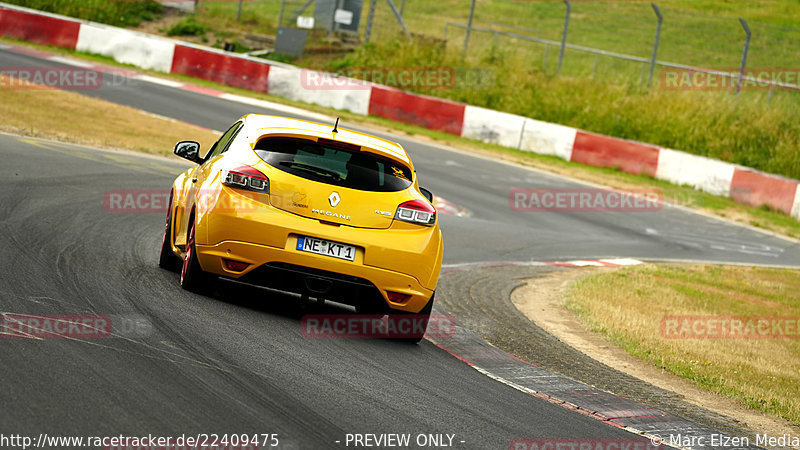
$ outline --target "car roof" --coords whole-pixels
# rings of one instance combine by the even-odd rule
[[[345,128],[337,127],[338,133],[332,133],[334,123],[325,124],[298,119],[276,116],[256,114],[249,114],[242,117],[244,121],[248,140],[253,147],[259,139],[267,135],[281,135],[304,136],[329,139],[344,143],[360,146],[362,150],[377,154],[403,163],[412,168],[411,161],[403,147],[396,143],[374,136]]]

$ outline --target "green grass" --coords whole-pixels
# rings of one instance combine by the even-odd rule
[[[797,270],[693,265],[646,265],[623,268],[610,273],[591,275],[572,284],[565,293],[566,306],[575,312],[588,327],[606,335],[609,340],[633,355],[718,394],[735,399],[750,408],[792,421],[796,425],[800,425],[800,358],[800,341],[793,338],[751,339],[721,339],[667,338],[659,332],[662,318],[671,315],[706,316],[797,317],[800,312],[800,274]]]
[[[738,203],[729,198],[711,195],[686,186],[679,186],[643,175],[633,175],[610,168],[600,168],[568,162],[553,156],[535,154],[489,144],[480,143],[441,132],[373,116],[363,116],[349,112],[289,100],[260,93],[256,93],[182,75],[168,75],[142,70],[130,65],[118,63],[108,57],[72,51],[59,48],[39,45],[17,40],[0,38],[0,40],[60,54],[77,56],[95,62],[128,68],[151,74],[174,79],[231,93],[299,107],[311,111],[341,117],[343,123],[359,124],[402,133],[494,158],[512,161],[516,163],[618,189],[634,189],[655,188],[660,190],[668,202],[684,206],[795,238],[800,240],[800,222],[782,213],[765,208],[756,208]],[[231,117],[231,122],[237,118]]]
[[[725,92],[661,90],[657,69],[653,88],[646,88],[647,66],[567,49],[561,74],[555,76],[558,48],[505,37],[494,38],[485,32],[473,32],[466,58],[462,58],[463,30],[450,28],[447,42],[442,41],[444,22],[466,23],[469,12],[468,0],[407,0],[404,17],[410,30],[417,37],[412,43],[403,36],[387,4],[378,1],[371,43],[347,55],[340,52],[314,53],[290,62],[303,66],[343,72],[357,68],[453,67],[459,81],[450,89],[411,88],[410,90],[627,139],[641,141],[719,159],[794,178],[800,178],[800,148],[796,144],[800,131],[800,92],[776,92],[768,103],[768,92],[744,92],[737,97]],[[739,65],[745,35],[737,18],[749,20],[753,36],[748,67],[796,67],[800,56],[800,29],[791,29],[800,13],[798,0],[719,1],[715,0],[663,0],[658,2],[665,17],[658,59],[696,66],[730,68]],[[648,1],[602,1],[573,3],[567,42],[642,57],[650,57],[655,33],[655,15]],[[274,34],[281,2],[258,0],[243,3],[241,22],[236,21],[237,1],[201,1],[195,15],[176,24],[168,32],[186,35],[208,30],[228,36],[232,42],[247,33]],[[478,27],[525,27],[544,39],[560,40],[565,9],[562,1],[485,0],[477,3],[474,25]],[[48,4],[50,9],[95,20],[104,10],[140,2],[58,1],[51,5],[40,0],[15,0],[28,5]],[[284,16],[286,21],[304,1],[289,0]],[[369,2],[365,2],[362,18],[362,38],[366,23]],[[326,45],[315,36],[310,45]],[[287,60],[276,54],[272,59]]]
[[[727,93],[713,92],[651,90],[632,84],[615,84],[583,77],[548,75],[537,68],[525,69],[525,60],[514,55],[514,50],[496,49],[480,61],[461,61],[458,54],[420,43],[396,40],[391,42],[365,46],[347,57],[330,63],[325,69],[345,72],[352,67],[402,67],[435,66],[458,67],[457,73],[472,74],[472,80],[464,78],[451,90],[410,89],[418,92],[445,97],[454,100],[609,135],[687,151],[800,179],[800,148],[796,145],[800,130],[800,104],[792,99],[776,99],[769,105],[762,95],[746,95],[737,99]]]
[[[123,27],[136,27],[143,21],[149,21],[161,16],[164,9],[160,4],[152,0],[120,0],[116,1],[110,0],[4,0],[5,2],[45,11],[56,13],[87,20]]]
[[[800,239],[800,222],[780,212],[767,207],[752,207],[738,203],[729,198],[717,196],[699,191],[687,186],[677,186],[666,181],[654,179],[645,175],[633,175],[610,168],[593,167],[569,162],[553,156],[536,154],[490,144],[485,144],[454,136],[450,134],[372,116],[363,116],[349,112],[285,99],[265,94],[252,92],[182,75],[167,75],[171,78],[232,93],[294,106],[312,111],[341,117],[343,121],[371,125],[393,130],[474,152],[478,152],[576,178],[621,189],[634,188],[658,188],[669,202],[749,224],[795,238]],[[133,65],[119,63],[106,56],[76,52],[9,39],[0,40],[60,53],[76,55],[88,60],[142,71]],[[168,76],[152,71],[143,71],[153,75]]]
[[[195,16],[190,15],[168,28],[166,31],[167,36],[197,36],[205,34],[208,30],[206,25],[201,24],[196,21]]]
[[[459,82],[451,89],[410,88],[410,90],[596,132],[682,150],[800,179],[800,149],[795,145],[800,132],[800,92],[774,92],[770,102],[768,92],[744,92],[737,98],[727,92],[660,90],[661,67],[654,72],[654,88],[647,89],[648,67],[638,63],[567,49],[561,75],[556,76],[558,48],[553,46],[546,50],[541,44],[501,36],[496,39],[484,32],[473,32],[466,58],[462,58],[463,30],[450,27],[446,44],[443,40],[444,22],[466,23],[469,12],[468,0],[406,0],[405,15],[407,25],[417,38],[413,43],[404,38],[387,4],[378,2],[370,44],[344,56],[333,54],[327,59],[316,54],[292,62],[298,65],[348,73],[360,68],[384,68],[442,66],[454,68]],[[785,28],[798,25],[794,17],[800,16],[800,2],[793,0],[769,0],[726,2],[711,0],[666,0],[658,2],[664,16],[658,60],[712,68],[736,68],[740,62],[745,35],[737,18],[746,17],[753,32],[748,67],[794,68],[800,58],[800,29]],[[568,43],[649,58],[652,52],[656,19],[649,2],[601,2],[573,2]],[[560,41],[566,7],[559,1],[522,2],[507,0],[478,1],[473,25],[516,31],[497,23],[534,30],[533,36]],[[269,2],[257,1],[243,4],[243,25],[234,23],[236,3],[202,2],[198,20],[224,21],[226,27],[257,25],[270,29],[275,23],[279,8]],[[288,1],[287,18],[303,1]],[[367,22],[368,2],[362,14],[362,30]]]

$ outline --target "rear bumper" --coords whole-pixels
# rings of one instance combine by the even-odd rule
[[[442,237],[438,226],[428,227],[396,221],[388,228],[382,229],[361,228],[352,226],[327,224],[315,219],[305,217],[273,207],[267,203],[266,195],[249,197],[223,186],[220,190],[209,196],[204,208],[198,207],[198,213],[196,242],[200,246],[218,246],[227,242],[246,243],[262,247],[271,255],[269,259],[254,257],[254,262],[242,260],[247,263],[260,265],[269,262],[284,262],[367,278],[380,287],[383,273],[393,273],[408,278],[413,278],[413,282],[402,283],[408,290],[416,286],[431,292],[436,288],[440,272],[443,253]],[[314,256],[309,260],[309,253],[295,251],[297,236],[308,236],[356,246],[357,250],[354,263],[323,256]],[[292,255],[290,259],[282,259],[269,248]],[[243,256],[250,257],[254,252],[244,251]],[[352,273],[353,266],[359,266],[358,273]]]
[[[365,311],[384,312],[393,310],[416,313],[423,309],[433,294],[433,290],[422,286],[415,277],[398,272],[364,265],[362,255],[357,255],[354,262],[346,261],[296,250],[297,234],[290,234],[283,248],[237,241],[224,241],[215,245],[196,245],[198,259],[204,271],[244,282],[327,299],[363,308]],[[225,266],[224,259],[247,263],[248,267],[240,272],[231,271]],[[388,299],[387,291],[397,292],[409,296],[402,302],[393,302]]]

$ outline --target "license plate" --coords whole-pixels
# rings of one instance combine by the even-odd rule
[[[323,255],[350,261],[354,261],[356,250],[355,246],[349,245],[311,237],[298,236],[297,245],[297,250],[303,251],[316,254]]]

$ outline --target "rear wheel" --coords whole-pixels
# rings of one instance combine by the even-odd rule
[[[417,313],[412,313],[397,311],[392,312],[399,315],[413,316],[414,321],[414,325],[412,328],[413,332],[404,335],[404,337],[395,339],[402,342],[406,342],[414,344],[420,342],[423,338],[429,322],[435,297],[435,293],[431,297],[429,301],[423,309]]]
[[[179,257],[175,255],[172,249],[172,205],[173,195],[170,191],[170,198],[169,198],[166,222],[159,259],[159,267],[172,271],[177,271],[180,266],[181,261]]]
[[[186,253],[181,270],[180,284],[182,288],[193,292],[200,293],[205,291],[209,288],[210,282],[209,275],[203,271],[197,258],[195,243],[195,225],[193,217],[190,221],[190,228],[187,236]]]

